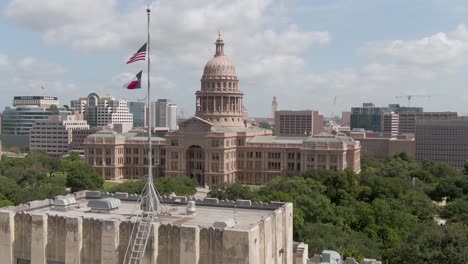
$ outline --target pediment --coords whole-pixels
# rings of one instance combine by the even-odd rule
[[[209,132],[214,125],[210,122],[201,118],[194,116],[180,123],[179,122],[179,127],[178,132]]]

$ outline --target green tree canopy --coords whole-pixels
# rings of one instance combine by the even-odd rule
[[[102,188],[104,181],[103,177],[95,172],[90,166],[81,161],[75,161],[68,165],[67,171],[66,182],[67,186],[71,188],[72,192],[84,190],[98,190]]]

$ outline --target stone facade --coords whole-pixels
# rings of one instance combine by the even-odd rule
[[[123,262],[133,223],[116,214],[114,219],[107,214],[90,216],[74,209],[65,213],[53,210],[53,200],[43,200],[0,211],[0,258],[3,263],[49,263],[65,263],[69,264],[90,263],[115,264]],[[153,223],[149,239],[144,256],[143,263],[188,264],[230,263],[249,264],[305,264],[305,257],[301,262],[293,249],[292,214],[293,208],[291,203],[253,203],[240,200],[236,207],[244,210],[265,211],[266,215],[259,221],[254,220],[247,228],[243,226],[219,229],[209,225],[198,225],[179,223],[174,220],[165,220],[163,215],[161,223]],[[223,211],[237,204],[233,201],[219,201],[214,198],[205,200],[195,200],[197,207],[208,207],[215,211],[219,209]],[[74,193],[79,203],[83,204],[87,200],[110,196],[96,192],[84,192]],[[187,197],[176,198],[162,198],[166,206],[185,206]],[[139,196],[122,193],[118,196],[128,203],[135,202]],[[190,220],[201,216],[193,216]]]
[[[216,42],[216,51],[214,57],[206,64],[201,81],[201,88],[196,93],[196,115],[180,123],[177,131],[169,132],[162,138],[155,138],[153,144],[156,154],[154,175],[168,177],[178,177],[185,176],[193,178],[202,186],[215,184],[239,182],[245,184],[264,184],[276,176],[288,176],[297,175],[310,168],[323,168],[337,170],[349,168],[356,172],[360,172],[360,143],[349,137],[332,135],[327,133],[319,133],[315,135],[301,135],[301,137],[290,137],[272,136],[271,130],[250,126],[244,119],[243,93],[240,89],[235,67],[224,54],[224,40],[219,36]],[[143,133],[135,138],[132,131],[122,134],[108,130],[89,136],[85,141],[85,161],[92,166],[107,179],[140,178],[146,175],[145,144]],[[118,152],[118,157],[113,155]]]

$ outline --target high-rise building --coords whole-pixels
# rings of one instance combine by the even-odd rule
[[[275,118],[275,114],[278,110],[278,104],[276,96],[274,96],[272,102],[272,118]]]
[[[71,100],[70,105],[71,110],[75,111],[81,114],[84,114],[85,112],[88,101],[88,98],[84,97],[74,100]]]
[[[102,94],[92,93],[88,95],[87,100],[85,107],[84,114],[84,119],[87,120],[88,124],[92,127],[97,127],[98,125],[98,102],[101,100],[112,100],[114,99],[111,95],[107,94]]]
[[[129,130],[133,127],[133,114],[129,112],[129,108],[125,100],[118,100],[107,94],[101,94],[91,93],[87,98],[86,108],[84,116],[88,123],[92,127],[103,127],[109,125],[118,125],[121,129],[121,131],[125,132]]]
[[[384,136],[385,137],[392,138],[396,138],[399,133],[399,114],[397,114],[393,112],[383,112],[385,113],[382,113],[381,123],[382,121],[381,128],[381,132],[383,132]]]
[[[3,111],[2,128],[2,138],[4,146],[9,147],[18,147],[23,150],[29,149],[29,134],[31,129],[37,121],[47,120],[50,115],[58,115],[65,116],[71,113],[70,111],[53,107],[46,109],[45,107],[33,106],[20,106],[16,107],[8,107]]]
[[[49,108],[52,106],[58,106],[59,102],[57,97],[45,96],[14,96],[13,103],[13,107],[26,106],[36,106],[40,107]]]
[[[318,134],[323,131],[323,115],[319,111],[307,110],[296,111],[288,110],[282,110],[280,111],[276,111],[275,117],[275,121],[274,132],[276,136],[301,136],[314,135]]]
[[[378,132],[382,131],[382,114],[386,112],[402,113],[413,112],[423,112],[423,107],[403,107],[398,104],[389,104],[388,107],[377,107],[372,103],[363,103],[363,107],[355,107],[351,108],[351,129],[361,128],[373,131]]]
[[[361,156],[383,157],[388,158],[398,153],[405,152],[412,157],[415,157],[415,151],[416,145],[414,137],[399,136],[395,138],[385,137],[380,136],[380,133],[361,131],[353,131],[349,133],[352,138],[360,142],[361,148]]]
[[[342,118],[341,125],[344,126],[350,126],[351,120],[351,112],[349,111],[343,111],[342,114]]]
[[[464,163],[468,158],[468,118],[464,117],[462,118],[443,120],[438,120],[416,119],[416,160],[421,161],[427,160],[430,161],[445,162],[461,170],[464,168]]]
[[[129,102],[129,112],[133,114],[133,127],[146,127],[146,122],[147,110],[146,103],[142,102]]]
[[[416,120],[420,119],[431,120],[440,120],[457,119],[458,117],[457,112],[407,112],[403,113],[399,113],[399,134],[415,134],[416,128]]]
[[[83,154],[84,152],[84,142],[86,138],[90,135],[94,134],[99,131],[103,129],[102,128],[96,127],[91,127],[87,129],[78,129],[72,130],[72,141],[70,145],[70,151],[79,152],[77,153]]]
[[[47,120],[46,119],[36,122],[30,130],[30,150],[44,151],[53,156],[61,156],[69,153],[70,147],[72,140],[72,130],[89,129],[89,126],[81,114],[77,113],[75,114],[66,116],[54,115],[49,116]]]
[[[169,131],[173,131],[177,129],[177,105],[173,104],[170,99],[158,99],[158,102],[152,102],[152,106],[151,108],[153,120],[153,127],[167,127]]]

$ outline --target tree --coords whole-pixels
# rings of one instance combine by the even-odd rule
[[[451,263],[467,263],[468,257],[468,233],[467,229],[459,226],[450,226],[448,227],[438,226],[434,223],[422,223],[412,230],[405,243],[401,243],[396,247],[389,250],[386,257],[389,263],[423,263],[428,264]]]
[[[253,198],[254,194],[251,188],[238,183],[234,183],[232,184],[228,184],[214,185],[210,186],[210,190],[207,195],[210,197],[217,198],[221,200],[226,200],[226,199],[230,200],[247,199],[249,200]]]
[[[259,126],[260,128],[269,129],[271,130],[272,129],[270,124],[268,123],[269,122],[263,121],[259,123]]]
[[[443,209],[441,212],[441,217],[443,218],[447,218],[452,222],[461,222],[465,224],[466,225],[468,225],[468,196],[466,196],[466,197],[449,202]]]
[[[110,188],[109,192],[113,193],[118,192],[125,192],[131,194],[141,194],[142,192],[146,182],[143,180],[130,180],[126,181],[122,182],[124,183],[118,184],[116,185],[111,188]]]
[[[464,174],[467,175],[468,175],[468,161],[467,159],[464,163]]]
[[[104,182],[103,177],[98,174],[88,165],[81,161],[75,161],[70,164],[67,171],[66,182],[67,186],[71,188],[72,192],[83,190],[99,190],[102,186]]]
[[[194,180],[187,177],[171,177],[169,178],[160,178],[155,181],[155,186],[161,195],[168,195],[173,192],[177,195],[186,196],[190,196],[196,194],[196,188],[197,184]]]

